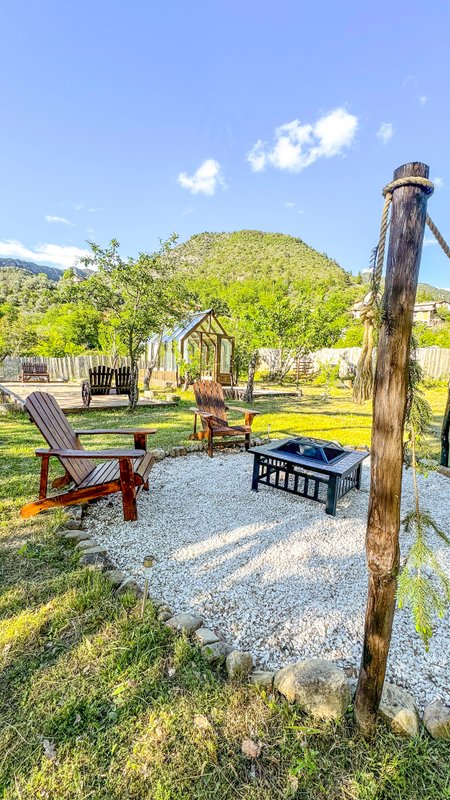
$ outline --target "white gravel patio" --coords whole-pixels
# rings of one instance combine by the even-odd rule
[[[242,650],[249,650],[261,668],[278,668],[302,658],[324,657],[355,673],[360,661],[367,580],[364,545],[368,501],[369,461],[364,462],[361,492],[352,491],[339,502],[336,518],[326,515],[323,505],[262,486],[257,494],[250,489],[252,458],[248,453],[216,453],[212,460],[202,453],[157,462],[150,476],[150,493],[142,493],[138,501],[139,521],[123,524],[120,497],[100,501],[89,508],[89,528],[93,539],[106,546],[116,566],[143,584],[141,564],[145,554],[152,553],[158,558],[152,573],[151,595],[161,597],[176,611],[192,611],[201,615],[208,626],[222,633],[225,640]],[[415,631],[409,610],[396,611],[387,679],[410,691],[420,707],[438,698],[450,703],[450,619],[439,620],[428,654]],[[450,480],[432,471],[427,478],[419,477],[423,505],[429,508],[438,524],[447,532],[450,507]],[[434,535],[432,541],[441,563],[450,576],[450,550]],[[405,470],[402,512],[412,507],[412,475]],[[402,550],[405,554],[408,540],[402,533]]]

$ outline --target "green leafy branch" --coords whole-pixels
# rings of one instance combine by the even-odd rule
[[[429,512],[421,509],[417,477],[419,472],[425,473],[423,465],[418,457],[417,450],[428,432],[432,416],[432,410],[420,387],[422,372],[415,356],[415,347],[413,342],[409,374],[409,382],[405,429],[408,435],[405,445],[405,463],[412,469],[414,496],[414,508],[406,514],[402,522],[406,533],[411,532],[416,535],[399,577],[397,595],[399,608],[409,607],[412,613],[416,629],[423,641],[427,650],[433,633],[433,622],[436,616],[441,619],[450,604],[450,580],[441,566],[427,538],[428,532],[433,532],[444,542],[450,546],[450,539],[434,520]]]

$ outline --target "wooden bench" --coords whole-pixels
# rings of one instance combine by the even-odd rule
[[[83,404],[87,409],[90,405],[93,396],[102,396],[109,395],[114,387],[116,395],[125,395],[129,397],[131,385],[131,371],[130,367],[120,367],[115,369],[102,365],[89,370],[89,380],[83,380],[81,389]],[[113,387],[113,377],[115,382]]]
[[[48,382],[50,381],[50,377],[47,365],[44,363],[40,363],[32,361],[30,362],[23,362],[21,370],[21,379],[22,383],[36,380],[38,381],[43,380]]]
[[[156,433],[156,429],[117,429],[73,430],[54,397],[46,392],[37,392],[30,393],[25,402],[24,407],[30,418],[36,425],[49,446],[48,450],[41,447],[34,452],[41,458],[41,467],[39,499],[23,506],[19,515],[26,518],[33,516],[49,508],[83,503],[121,491],[124,521],[137,520],[137,497],[142,489],[148,490],[148,476],[155,461],[154,456],[146,450],[147,435]],[[86,435],[108,435],[112,434],[134,435],[134,449],[119,448],[114,450],[92,451],[85,450],[78,437]],[[52,487],[58,489],[73,483],[73,488],[61,494],[51,496],[47,495],[49,464],[50,457],[58,458],[64,469],[64,474],[53,481]],[[97,464],[98,459],[103,463]]]

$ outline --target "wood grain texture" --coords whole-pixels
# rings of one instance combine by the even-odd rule
[[[403,460],[403,436],[407,393],[410,347],[414,305],[419,272],[427,206],[427,193],[418,186],[406,186],[393,191],[389,247],[375,380],[371,457],[371,484],[366,542],[369,581],[363,652],[355,703],[356,719],[364,734],[370,734],[374,729],[383,686],[392,629],[400,554],[399,547],[400,506]],[[394,179],[412,176],[428,177],[428,167],[420,163],[404,164],[394,172]]]

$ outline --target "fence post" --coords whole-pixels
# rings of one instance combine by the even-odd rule
[[[410,344],[415,299],[425,225],[428,192],[424,187],[409,185],[394,190],[393,194],[388,258],[374,390],[371,462],[371,483],[366,540],[366,545],[369,579],[365,624],[363,651],[355,702],[355,713],[358,724],[365,735],[370,734],[374,729],[383,687],[393,622],[400,554],[399,547],[400,508],[403,460],[403,436],[408,380]],[[419,177],[428,178],[429,168],[423,163],[404,164],[395,171],[394,178]]]

